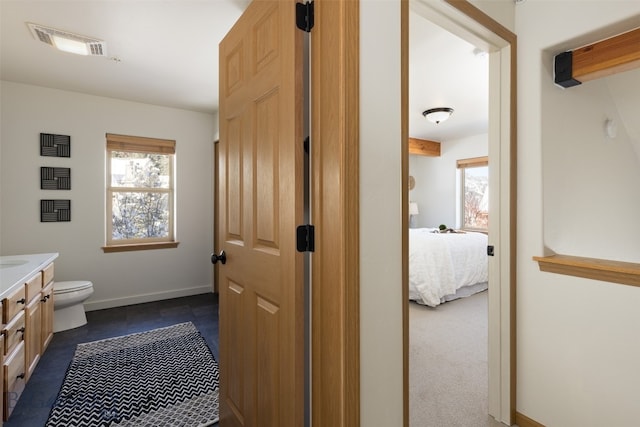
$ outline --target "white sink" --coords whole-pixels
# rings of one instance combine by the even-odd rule
[[[25,260],[17,259],[19,260],[0,260],[0,269],[9,268],[18,266],[26,264],[29,261]]]

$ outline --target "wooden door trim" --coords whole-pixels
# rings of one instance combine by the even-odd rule
[[[220,245],[219,234],[218,230],[219,224],[218,220],[219,216],[218,207],[218,195],[219,193],[218,188],[217,169],[218,161],[219,139],[216,139],[213,143],[213,147],[214,157],[213,155],[214,172],[212,177],[213,183],[212,183],[214,191],[214,204],[213,208],[214,216],[213,228],[214,232],[213,245],[213,253],[218,253]],[[219,272],[216,264],[212,264],[212,292],[216,295],[219,291]]]
[[[316,249],[312,256],[313,264],[311,302],[312,311],[311,364],[312,390],[312,424],[320,426],[360,426],[360,366],[359,205],[359,0],[316,0],[315,5],[315,25],[312,31],[312,76],[320,76],[311,81],[312,112],[311,159],[312,168],[311,187],[312,221],[316,230]]]
[[[410,414],[409,407],[410,398],[409,383],[409,264],[409,232],[409,193],[408,188],[409,166],[409,120],[408,116],[409,92],[409,0],[401,0],[401,123],[401,181],[403,190],[401,195],[402,205],[402,263],[401,267],[402,275],[402,308],[403,372],[403,427],[409,427]]]

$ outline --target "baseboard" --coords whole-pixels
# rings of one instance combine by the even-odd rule
[[[515,419],[516,425],[519,427],[545,427],[544,425],[518,412],[516,412]]]
[[[84,303],[85,311],[91,311],[137,304],[162,300],[202,294],[214,292],[209,284],[208,286],[204,286],[189,288],[168,291],[136,295],[126,297],[100,300],[96,301],[91,301]]]

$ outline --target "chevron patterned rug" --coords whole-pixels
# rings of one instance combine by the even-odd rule
[[[167,427],[208,426],[218,421],[218,400],[219,380],[218,365],[204,339],[191,322],[188,322],[144,332],[81,344],[77,348],[45,427],[76,426],[80,427],[107,426],[142,426]]]

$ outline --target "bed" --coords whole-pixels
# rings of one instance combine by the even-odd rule
[[[487,234],[474,232],[446,233],[435,232],[434,228],[418,228],[409,230],[409,298],[421,304],[434,307],[444,302],[471,295],[487,289],[488,285]]]

